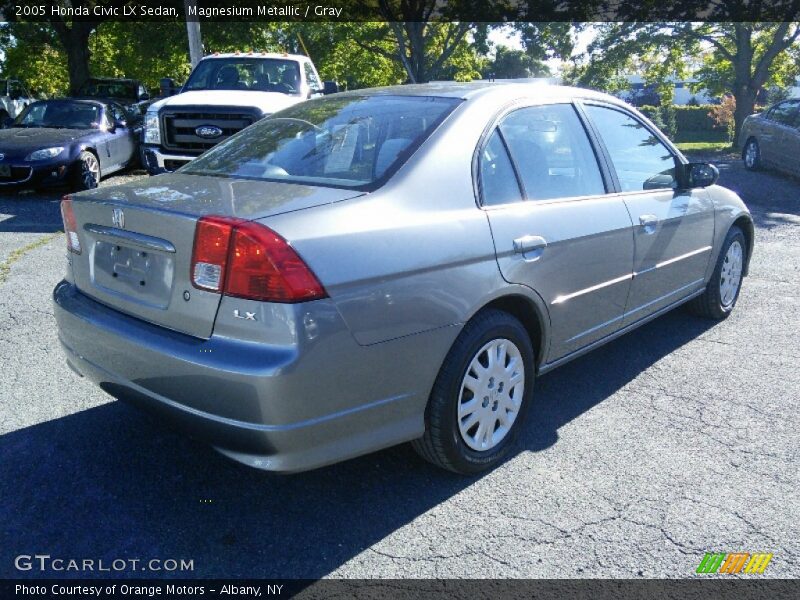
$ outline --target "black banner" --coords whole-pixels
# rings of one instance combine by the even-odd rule
[[[753,600],[760,599],[780,600],[800,597],[800,587],[797,580],[780,580],[706,579],[699,578],[678,580],[620,580],[616,579],[544,580],[318,580],[85,580],[0,580],[0,596],[3,600],[31,598],[68,600],[101,599],[108,600],[213,598],[248,600],[256,598],[296,598],[304,600],[340,599],[344,600],[431,599],[518,599],[621,600],[645,599],[674,600]]]
[[[177,0],[0,0],[1,20],[10,21],[174,21],[274,21],[279,22],[426,21],[510,22],[695,21],[743,22],[763,22],[794,21],[800,19],[800,0],[677,0],[670,2],[647,0],[441,0],[194,0],[187,3]]]

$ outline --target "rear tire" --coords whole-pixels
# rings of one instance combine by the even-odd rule
[[[101,176],[101,172],[98,158],[91,151],[82,151],[75,165],[73,175],[73,190],[78,191],[93,189],[98,186]]]
[[[749,170],[755,171],[762,168],[760,153],[760,148],[758,142],[755,138],[749,138],[745,144],[742,156],[745,167]]]
[[[492,308],[479,313],[465,325],[444,361],[431,393],[425,414],[426,431],[423,437],[412,442],[414,449],[426,460],[442,468],[462,474],[471,475],[492,468],[502,461],[513,447],[532,399],[534,379],[534,354],[531,341],[523,325],[507,313]]]
[[[721,321],[729,316],[736,304],[741,288],[745,263],[747,255],[747,245],[745,236],[739,227],[733,226],[728,232],[719,255],[716,266],[703,294],[692,300],[688,305],[691,312],[702,317]]]

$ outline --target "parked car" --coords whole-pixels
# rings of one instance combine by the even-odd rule
[[[127,112],[116,103],[86,100],[59,99],[33,102],[13,121],[10,128],[0,131],[0,187],[36,187],[54,184],[68,184],[78,191],[96,187],[101,177],[124,168],[137,158],[137,147],[140,131],[129,125]]]
[[[131,118],[141,119],[151,102],[146,88],[140,81],[133,79],[96,77],[92,77],[85,82],[79,90],[77,97],[107,100],[122,105],[126,110]]]
[[[158,101],[151,105],[145,116],[145,126],[141,160],[151,175],[174,170],[230,136],[265,116],[309,98],[338,91],[335,82],[321,83],[315,67],[309,58],[302,55],[236,52],[227,54],[216,54],[203,58],[194,69],[179,94]]]
[[[22,83],[16,79],[0,79],[0,127],[5,127],[9,124],[9,120],[14,118],[29,104],[34,101],[31,95]]]
[[[408,441],[430,462],[463,474],[493,467],[509,452],[531,406],[535,378],[682,304],[711,319],[724,319],[734,309],[753,248],[753,223],[747,208],[735,193],[714,184],[718,173],[712,165],[690,162],[642,115],[614,97],[586,90],[533,84],[468,84],[442,83],[349,92],[294,105],[244,130],[172,174],[160,176],[149,185],[138,182],[76,195],[62,202],[69,260],[66,278],[53,290],[59,335],[69,365],[115,397],[141,405],[209,442],[227,456],[252,466],[280,472],[308,469]]]
[[[796,176],[800,176],[800,99],[791,99],[776,104],[763,112],[749,116],[744,120],[739,140],[743,140],[742,158],[747,169],[756,170],[762,167],[769,167]]]

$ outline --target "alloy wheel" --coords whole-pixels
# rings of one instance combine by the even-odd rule
[[[84,159],[82,165],[82,176],[84,185],[88,190],[95,187],[99,184],[100,172],[99,163],[94,155],[89,153]]]

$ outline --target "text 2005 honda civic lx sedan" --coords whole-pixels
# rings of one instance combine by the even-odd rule
[[[726,318],[735,305],[753,248],[753,224],[747,208],[734,193],[717,186],[714,166],[689,163],[644,117],[614,98],[589,91],[544,85],[495,83],[406,86],[331,95],[283,110],[235,135],[172,174],[75,195],[61,203],[70,258],[67,276],[53,291],[59,334],[69,365],[113,396],[143,406],[240,462],[267,470],[299,472],[410,440],[427,460],[456,472],[473,473],[497,464],[512,448],[532,402],[535,377],[685,302],[710,319]],[[182,132],[166,131],[166,143],[181,148]]]

